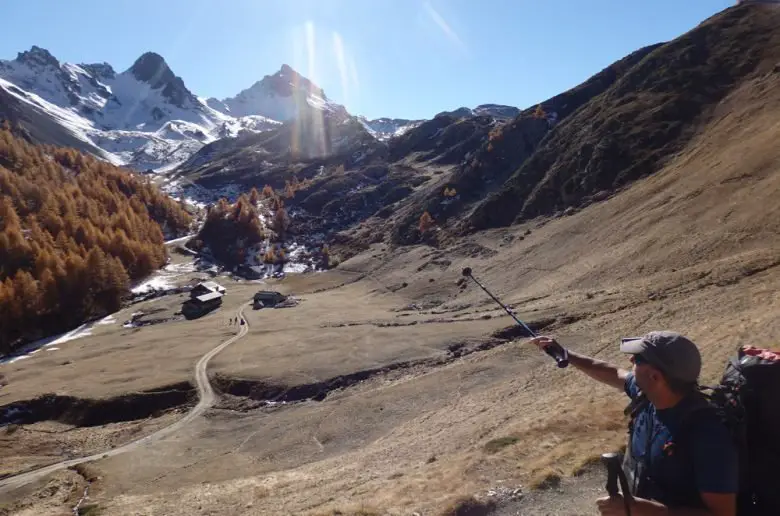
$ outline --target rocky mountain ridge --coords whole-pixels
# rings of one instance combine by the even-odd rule
[[[475,117],[465,109],[443,113],[388,142],[387,154],[374,154],[372,162],[346,168],[345,177],[339,180],[353,186],[340,193],[330,189],[339,209],[354,215],[333,220],[352,220],[354,225],[340,224],[333,236],[347,255],[380,241],[398,246],[423,242],[444,247],[466,234],[487,229],[570,215],[608,198],[664,168],[713,118],[723,97],[778,77],[780,57],[780,37],[772,25],[780,21],[780,10],[776,4],[747,3],[721,11],[674,40],[645,47],[608,66],[578,86],[519,112],[509,120]],[[386,198],[375,195],[375,187],[361,178],[370,170],[413,170],[397,185],[397,196]],[[355,182],[346,180],[352,174]]]
[[[13,60],[0,61],[0,116],[24,128],[35,142],[74,146],[117,165],[123,165],[140,170],[169,170],[184,161],[204,145],[221,138],[234,137],[244,132],[257,133],[272,129],[293,118],[310,118],[324,112],[346,119],[350,116],[344,107],[329,101],[321,89],[286,65],[279,71],[222,104],[214,99],[207,101],[195,95],[171,69],[163,57],[153,52],[145,52],[125,72],[117,73],[109,63],[80,64],[62,63],[47,50],[36,45]]]
[[[189,159],[202,147],[217,140],[272,130],[286,123],[323,125],[322,121],[346,123],[356,119],[374,139],[385,142],[400,136],[424,122],[420,120],[354,117],[341,105],[330,100],[321,88],[286,64],[235,96],[223,99],[203,99],[189,89],[182,78],[176,75],[162,56],[153,52],[145,52],[127,70],[117,73],[109,63],[74,64],[61,62],[46,49],[34,45],[30,50],[19,53],[14,60],[0,60],[0,116],[19,126],[36,142],[72,146],[118,165],[122,165],[142,171],[168,172]],[[492,116],[503,120],[519,110],[511,106],[483,105],[473,109],[463,108],[465,116]]]

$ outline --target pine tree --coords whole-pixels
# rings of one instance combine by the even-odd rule
[[[248,210],[250,205],[249,199],[247,198],[245,194],[241,194],[238,198],[231,211],[231,217],[235,220],[241,220],[242,218],[246,219],[246,214],[242,217],[242,213]]]
[[[9,292],[8,294],[4,281],[0,281],[0,328],[9,328],[11,323],[10,313],[10,306],[12,299]],[[7,348],[10,340],[9,335],[0,335],[0,353],[6,353],[11,350]],[[0,146],[2,145],[2,141],[0,141]]]
[[[130,283],[130,280],[125,269],[120,261],[116,258],[108,257],[106,264],[106,287],[108,292],[112,294],[112,300],[115,305],[118,305],[120,297],[128,288]]]
[[[265,239],[265,235],[259,218],[256,213],[254,213],[248,224],[247,232],[249,240],[253,243],[261,241]]]
[[[4,331],[0,335],[0,350],[6,352],[11,350],[10,347],[11,340],[18,336],[20,330],[19,321],[19,304],[16,297],[12,278],[8,277],[4,281],[0,281],[0,319],[1,327]]]
[[[434,221],[432,217],[426,210],[420,218],[419,225],[419,232],[424,233],[431,229],[433,225]]]
[[[19,268],[32,266],[35,258],[31,256],[31,249],[22,232],[20,226],[11,226],[3,231],[2,235],[7,238],[0,242],[0,263],[2,267],[11,270],[15,270]]]
[[[281,206],[275,211],[274,216],[272,222],[272,228],[278,235],[283,236],[289,227],[290,223],[289,217],[285,209]]]
[[[59,292],[56,279],[51,269],[46,269],[39,275],[39,280],[41,296],[40,302],[41,312],[45,314],[51,313],[55,313],[60,310],[59,303]]]
[[[29,320],[37,317],[40,304],[38,284],[31,274],[24,270],[19,270],[14,277],[15,302],[19,304],[21,318]]]
[[[4,196],[0,205],[0,230],[8,230],[21,228],[20,221],[10,197],[6,197]]]
[[[93,247],[88,253],[86,261],[86,268],[90,278],[91,288],[94,293],[99,293],[105,289],[107,282],[106,259],[105,253],[99,247]]]

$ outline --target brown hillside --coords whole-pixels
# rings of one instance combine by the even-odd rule
[[[660,44],[642,48],[615,62],[576,87],[542,102],[539,106],[543,112],[543,116],[536,116],[536,108],[530,108],[523,111],[512,121],[494,129],[475,153],[472,158],[456,170],[450,183],[461,193],[462,200],[473,200],[484,197],[487,192],[494,191],[504,183],[510,174],[526,161],[557,125],[595,98],[605,92],[638,63],[661,45]]]
[[[457,196],[446,198],[441,196],[441,185],[410,199],[400,217],[393,222],[392,242],[406,244],[418,242],[421,235],[415,229],[422,213],[428,212],[440,223],[461,216],[467,209],[490,193],[498,190],[512,173],[530,157],[557,124],[613,85],[619,78],[660,45],[654,45],[639,49],[595,74],[579,85],[541,103],[540,108],[548,116],[536,116],[536,108],[528,108],[507,122],[483,117],[462,118],[449,114],[442,114],[390,142],[389,159],[412,159],[416,162],[456,165],[445,187],[455,189]],[[453,135],[460,139],[453,140]]]
[[[506,225],[516,220],[555,213],[568,207],[586,205],[600,192],[613,190],[659,170],[675,153],[680,151],[710,118],[719,101],[742,84],[768,73],[778,76],[777,64],[780,59],[780,9],[771,5],[740,5],[722,12],[681,37],[653,51],[602,95],[596,98],[560,125],[530,159],[522,165],[496,194],[490,196],[474,211],[469,222],[473,229]]]

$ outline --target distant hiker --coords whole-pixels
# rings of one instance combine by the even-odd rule
[[[708,514],[718,516],[735,516],[739,485],[738,450],[727,427],[711,412],[698,409],[704,401],[697,389],[702,360],[699,351],[693,342],[678,333],[666,331],[655,331],[638,338],[622,339],[620,350],[628,355],[633,366],[631,371],[569,350],[570,363],[594,379],[623,391],[630,397],[633,418],[623,467],[635,498],[631,510],[631,516],[665,514]],[[597,505],[602,515],[625,515],[626,510],[622,496],[598,498]],[[530,341],[541,349],[549,345],[559,345],[552,337],[539,336]]]

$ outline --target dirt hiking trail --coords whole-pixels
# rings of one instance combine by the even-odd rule
[[[201,357],[195,367],[194,374],[198,393],[199,401],[185,416],[174,423],[140,439],[128,443],[119,447],[92,455],[60,462],[35,470],[0,480],[0,492],[5,492],[22,487],[56,471],[87,462],[121,454],[155,442],[179,430],[190,423],[213,405],[215,401],[215,395],[207,374],[207,368],[211,359],[231,344],[245,336],[249,330],[249,325],[243,314],[244,308],[248,305],[243,305],[236,311],[238,320],[243,320],[239,333],[226,340]]]

